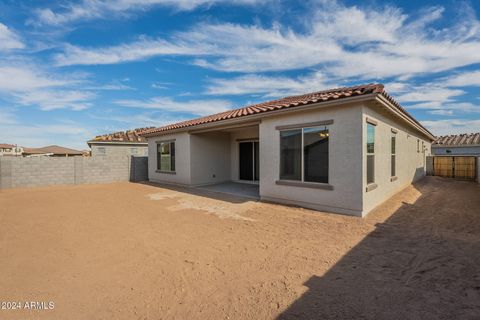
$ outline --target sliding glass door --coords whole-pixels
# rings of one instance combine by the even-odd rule
[[[259,143],[256,141],[251,141],[247,142],[239,142],[239,180],[255,181],[259,181]]]

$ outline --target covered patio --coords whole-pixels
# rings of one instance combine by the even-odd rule
[[[260,198],[259,193],[259,185],[252,183],[243,183],[230,181],[226,182],[204,186],[200,186],[195,188],[212,192],[216,192],[247,198],[258,200]]]

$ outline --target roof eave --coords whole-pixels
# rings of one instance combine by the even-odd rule
[[[94,140],[90,140],[86,142],[88,145],[93,144],[137,144],[146,145],[147,143],[146,141],[142,142],[123,141],[102,141]]]
[[[429,131],[424,127],[416,122],[409,116],[403,112],[381,93],[377,94],[376,95],[376,100],[381,103],[385,106],[392,112],[403,119],[407,122],[412,126],[428,137],[432,142],[436,140],[436,137]]]
[[[480,147],[480,144],[472,144],[454,145],[436,144],[432,144],[432,148],[453,148],[470,147]]]

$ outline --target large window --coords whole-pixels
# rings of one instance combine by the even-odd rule
[[[329,157],[329,150],[328,146],[329,136],[329,129],[324,125],[323,127],[312,127],[300,129],[286,130],[280,132],[281,145],[280,146],[280,180],[290,180],[323,183],[328,183]]]
[[[157,169],[160,171],[175,172],[175,142],[158,142],[157,145]]]
[[[391,140],[391,177],[395,177],[396,175],[396,134],[394,133],[392,133]]]
[[[370,123],[367,123],[367,142],[366,146],[367,150],[367,184],[370,184],[375,182],[375,125]]]

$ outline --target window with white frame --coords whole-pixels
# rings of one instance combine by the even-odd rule
[[[396,175],[396,133],[392,132],[391,141],[391,177],[395,177]]]
[[[375,125],[371,123],[367,123],[367,141],[366,145],[367,163],[367,168],[366,172],[367,178],[367,184],[371,184],[375,182]]]
[[[315,127],[308,127],[296,129],[284,130],[280,131],[280,180],[290,180],[307,182],[328,183],[329,175],[329,131],[328,126],[319,126]]]
[[[175,141],[166,141],[164,142],[157,142],[157,170],[161,171],[170,172],[175,172]]]

